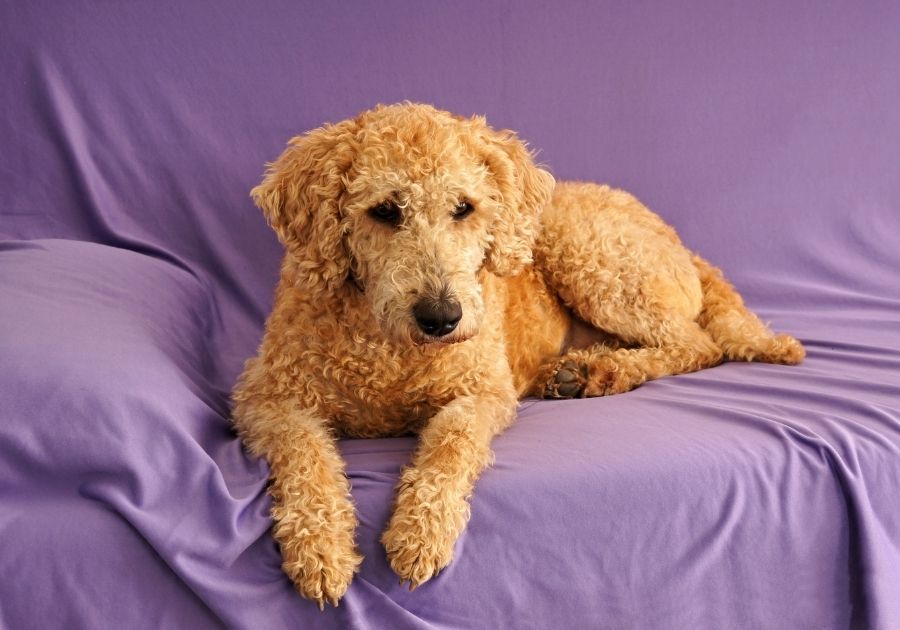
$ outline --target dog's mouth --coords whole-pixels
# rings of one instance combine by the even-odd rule
[[[472,337],[472,335],[465,335],[456,332],[441,336],[428,335],[417,331],[412,337],[413,344],[420,347],[432,347],[437,348],[455,345],[466,341]]]

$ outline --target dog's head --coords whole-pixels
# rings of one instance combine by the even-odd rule
[[[482,118],[463,119],[426,105],[404,104],[378,107],[352,119],[293,138],[282,155],[270,165],[263,182],[251,193],[296,264],[298,280],[312,291],[340,291],[349,286],[364,293],[376,320],[389,337],[400,343],[458,342],[477,334],[484,309],[479,276],[487,271],[499,275],[514,275],[530,262],[542,208],[551,195],[555,179],[546,171],[536,167],[527,148],[511,131],[494,132]]]

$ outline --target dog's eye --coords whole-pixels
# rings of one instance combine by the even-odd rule
[[[466,201],[460,201],[455,207],[452,215],[455,220],[460,220],[471,214],[474,210],[474,206],[470,202]]]
[[[390,201],[385,201],[369,209],[368,214],[376,220],[391,226],[397,226],[400,222],[401,217],[400,208],[394,203]]]

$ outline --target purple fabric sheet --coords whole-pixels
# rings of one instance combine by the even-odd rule
[[[294,4],[154,3],[118,7],[85,3],[0,3],[0,545],[0,627],[482,628],[900,628],[900,157],[900,8],[894,3],[762,3],[727,9],[721,4],[467,3],[435,7],[395,1],[356,7]],[[342,442],[360,518],[359,543],[366,560],[340,607],[323,612],[296,596],[281,572],[267,517],[266,465],[246,457],[228,427],[228,393],[244,359],[254,351],[271,298],[281,250],[246,194],[290,135],[385,101],[422,100],[520,130],[558,177],[612,182],[634,192],[678,228],[687,243],[721,266],[765,319],[805,341],[810,358],[799,368],[735,364],[646,384],[632,393],[601,400],[523,403],[517,424],[495,441],[496,465],[478,482],[471,518],[450,568],[411,594],[397,585],[377,540],[388,516],[393,486],[414,445],[412,438]]]

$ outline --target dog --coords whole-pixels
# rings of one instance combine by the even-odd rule
[[[281,549],[284,570],[300,594],[319,603],[337,605],[362,561],[353,541],[357,521],[336,438],[418,434],[417,452],[402,472],[390,521],[381,539],[393,571],[413,588],[434,576],[451,561],[454,544],[469,519],[469,499],[479,474],[492,462],[491,439],[513,422],[519,397],[574,398],[624,393],[651,379],[698,370],[729,360],[796,364],[804,358],[804,347],[793,337],[773,334],[746,306],[718,269],[683,246],[675,231],[626,192],[590,183],[556,182],[513,131],[494,131],[482,117],[462,118],[428,105],[408,103],[373,108],[354,118],[294,137],[251,194],[286,249],[279,282],[258,355],[248,361],[233,393],[233,422],[249,453],[267,459],[271,473],[273,534]]]

